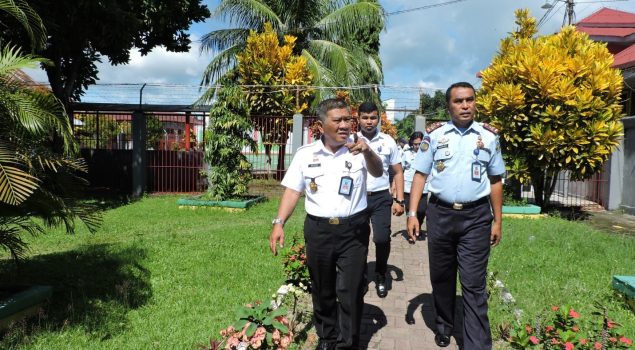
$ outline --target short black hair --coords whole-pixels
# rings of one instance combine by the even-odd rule
[[[350,111],[350,107],[347,102],[343,99],[337,98],[332,98],[321,101],[318,106],[317,109],[318,116],[322,122],[326,121],[327,112],[334,109],[346,109]]]
[[[457,88],[468,88],[472,89],[475,94],[475,89],[470,83],[466,82],[458,82],[451,85],[447,89],[445,94],[446,102],[449,106],[449,104],[451,97],[451,93],[452,89]]]
[[[372,102],[366,101],[368,102],[364,102],[359,106],[358,111],[358,113],[371,113],[375,111],[379,112],[379,110],[377,106],[374,102]]]
[[[423,139],[424,136],[422,132],[418,131],[416,131],[411,134],[408,144],[412,147],[413,145],[414,140],[419,139],[417,138]]]

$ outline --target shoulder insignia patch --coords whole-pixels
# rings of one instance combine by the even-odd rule
[[[428,133],[428,134],[442,126],[446,124],[445,122],[435,122],[426,128],[426,133]]]
[[[499,130],[492,126],[487,123],[482,123],[483,128],[484,128],[489,131],[495,134],[498,134]]]

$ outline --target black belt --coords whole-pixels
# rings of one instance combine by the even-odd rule
[[[432,203],[437,204],[444,207],[450,208],[456,210],[460,210],[472,208],[485,203],[489,202],[489,197],[487,196],[481,198],[475,201],[463,203],[452,203],[446,202],[440,199],[435,195],[431,194],[429,202]]]
[[[333,225],[337,225],[350,223],[358,219],[366,214],[366,209],[347,217],[320,217],[309,214],[307,214],[307,217],[314,221],[327,223]]]
[[[376,191],[372,192],[374,191],[369,191],[367,192],[367,196],[374,196],[385,193],[389,191],[390,190],[386,189],[384,190]]]

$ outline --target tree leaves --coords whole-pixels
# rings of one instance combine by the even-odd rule
[[[526,162],[526,167],[515,166],[508,169],[508,175],[513,178],[541,181],[545,169],[570,171],[573,179],[583,179],[599,171],[617,145],[622,134],[620,96],[623,82],[619,70],[611,68],[612,57],[604,44],[593,42],[586,34],[576,31],[574,27],[566,27],[554,35],[535,37],[535,22],[526,10],[518,10],[516,15],[519,28],[509,37],[501,41],[500,53],[494,57],[490,66],[482,72],[483,84],[478,95],[479,110],[501,131],[502,147],[505,154],[511,158]]]

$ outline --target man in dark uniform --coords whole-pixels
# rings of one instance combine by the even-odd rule
[[[373,230],[373,240],[375,244],[376,255],[375,266],[375,284],[377,295],[381,298],[387,297],[388,291],[386,283],[387,266],[390,254],[391,240],[391,210],[394,215],[401,216],[404,211],[404,180],[401,162],[401,153],[399,147],[391,136],[379,131],[378,127],[380,118],[378,108],[374,102],[365,102],[360,105],[358,110],[359,118],[359,128],[358,137],[362,138],[381,158],[383,165],[383,174],[379,177],[367,177],[367,198],[369,215]],[[390,188],[393,181],[390,177],[390,169],[393,173],[395,189],[391,198]]]
[[[345,101],[340,99],[328,99],[320,103],[318,110],[322,138],[316,142],[299,148],[292,161],[282,182],[286,188],[281,200],[277,216],[274,220],[269,242],[271,251],[276,255],[277,245],[282,246],[284,242],[284,223],[294,210],[301,194],[305,193],[305,208],[307,215],[304,224],[304,234],[307,252],[307,263],[310,273],[315,327],[320,340],[316,349],[322,350],[341,349],[358,349],[363,304],[364,278],[370,231],[366,197],[366,180],[369,175],[380,176],[383,170],[381,160],[361,138],[350,137],[353,118]]]
[[[419,224],[415,213],[427,176],[433,175],[428,184],[430,196],[427,214],[428,245],[431,283],[436,314],[436,328],[435,343],[441,347],[448,346],[453,329],[456,292],[456,274],[458,269],[462,289],[463,305],[463,334],[464,348],[470,350],[491,349],[492,343],[487,309],[486,271],[491,247],[498,245],[502,234],[502,209],[503,193],[501,177],[505,171],[496,129],[486,124],[473,121],[476,110],[475,103],[475,89],[468,83],[462,82],[451,85],[446,92],[446,100],[451,118],[449,123],[438,123],[428,128],[414,165],[415,170],[408,213],[408,233],[413,241],[419,234]]]

